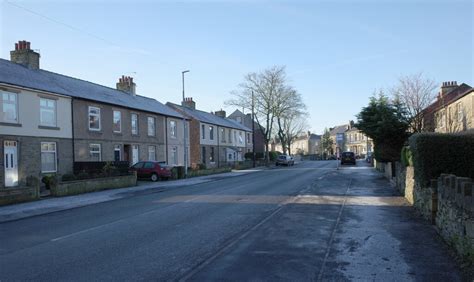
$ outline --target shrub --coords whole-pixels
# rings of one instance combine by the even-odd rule
[[[277,159],[278,155],[282,154],[280,152],[272,151],[270,152],[269,153],[269,157],[270,161],[275,161]]]
[[[76,176],[76,177],[78,180],[89,179],[90,177],[88,173],[84,171],[79,172]]]
[[[66,181],[72,181],[76,180],[76,176],[75,176],[72,174],[66,174],[62,175],[61,181],[65,182]]]
[[[201,163],[199,164],[198,165],[198,169],[201,170],[205,170],[206,168],[206,164]]]
[[[439,177],[440,174],[445,173],[453,174],[460,177],[467,177],[474,178],[474,133],[455,134],[423,133],[416,134],[410,137],[409,144],[411,148],[416,181],[425,187],[428,187],[430,180]]]
[[[46,175],[41,179],[42,183],[44,183],[47,189],[49,189],[58,182],[55,175]]]
[[[401,162],[405,167],[409,166],[413,166],[413,158],[412,153],[409,146],[404,146],[401,151],[401,159],[400,157]]]

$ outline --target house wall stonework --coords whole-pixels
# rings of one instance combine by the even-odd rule
[[[0,135],[0,151],[1,155],[0,174],[0,189],[5,188],[4,167],[5,162],[3,158],[4,154],[4,141],[17,141],[18,169],[18,177],[19,181],[18,186],[26,186],[26,178],[31,175],[40,178],[44,175],[41,171],[41,142],[55,142],[56,144],[57,175],[72,173],[72,140],[64,138],[38,137],[5,135]]]
[[[135,145],[139,145],[139,160],[148,160],[148,146],[155,146],[156,160],[161,161],[166,161],[165,130],[165,117],[160,115],[96,102],[93,101],[73,99],[74,116],[75,156],[75,161],[90,161],[89,148],[89,144],[101,144],[101,149],[102,161],[114,161],[114,145],[121,145],[121,160],[125,160],[132,161],[131,156],[130,146]],[[99,107],[101,116],[100,131],[89,130],[89,118],[88,116],[89,106]],[[113,129],[113,110],[121,111],[121,133],[116,133]],[[131,113],[138,114],[138,135],[132,135],[131,130]],[[155,120],[155,132],[154,136],[148,136],[148,117],[153,117]],[[124,150],[127,146],[128,151]]]

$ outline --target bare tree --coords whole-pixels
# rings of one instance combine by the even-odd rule
[[[250,73],[244,76],[244,81],[238,85],[239,90],[230,93],[236,98],[226,101],[226,104],[241,107],[239,108],[251,109],[253,103],[255,114],[255,120],[264,136],[265,148],[265,158],[267,165],[269,161],[269,143],[272,137],[272,133],[275,114],[275,100],[285,88],[285,79],[286,81],[285,67],[281,66],[275,66],[258,73]]]
[[[290,150],[291,142],[302,132],[307,128],[306,117],[307,119],[307,114],[305,113],[306,107],[302,100],[301,95],[294,89],[290,86],[286,86],[275,98],[275,102],[274,113],[277,125],[276,132],[281,142],[284,155]]]
[[[403,76],[398,79],[398,83],[391,91],[394,99],[399,101],[405,106],[408,120],[409,118],[411,131],[415,133],[423,131],[423,122],[424,114],[423,110],[431,104],[435,96],[435,92],[434,91],[437,86],[433,80],[426,78],[424,78],[422,73],[418,73],[410,75]]]
[[[283,130],[285,133],[286,138],[285,142],[288,150],[288,154],[291,155],[291,146],[294,140],[300,135],[308,129],[308,125],[307,121],[308,115],[305,113],[301,113],[295,112],[283,118]]]

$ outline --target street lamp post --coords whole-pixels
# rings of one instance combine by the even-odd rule
[[[184,178],[187,178],[188,169],[187,150],[187,129],[185,116],[183,114],[183,118],[184,138]],[[182,71],[182,89],[183,103],[185,100],[185,89],[184,78],[184,74],[189,72],[189,70],[184,70],[186,71]]]
[[[252,143],[253,161],[253,167],[254,169],[256,165],[256,161],[255,142],[255,129],[254,112],[254,106],[255,108],[254,101],[254,93],[252,90],[252,107],[251,111],[252,119]]]

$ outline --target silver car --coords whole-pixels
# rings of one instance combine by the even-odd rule
[[[276,166],[283,165],[290,166],[294,165],[294,161],[293,157],[292,157],[288,155],[279,155],[276,160]]]

